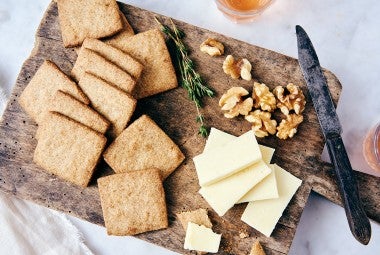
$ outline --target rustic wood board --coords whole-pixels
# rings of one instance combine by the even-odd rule
[[[199,52],[198,47],[203,40],[209,37],[216,37],[226,45],[226,53],[248,58],[253,64],[253,78],[272,87],[292,82],[301,86],[307,97],[307,106],[304,113],[305,121],[300,127],[297,136],[290,140],[282,141],[273,137],[260,139],[260,143],[276,148],[273,161],[303,180],[303,184],[292,200],[270,238],[264,236],[239,220],[246,205],[235,206],[222,218],[210,209],[210,215],[216,232],[223,234],[220,254],[247,254],[255,238],[260,240],[268,254],[287,254],[294,236],[297,225],[311,189],[316,191],[336,203],[340,202],[331,165],[321,161],[320,157],[323,147],[323,139],[316,116],[302,77],[297,60],[269,50],[258,47],[178,21],[174,21],[187,35],[185,40],[191,51],[191,55],[204,79],[217,93],[217,98],[205,100],[204,113],[208,124],[238,136],[250,129],[249,124],[241,119],[228,120],[223,117],[217,104],[218,99],[225,90],[232,86],[243,86],[251,90],[252,82],[236,81],[227,77],[222,70],[223,57],[212,58]],[[36,142],[34,137],[37,125],[26,115],[18,103],[19,96],[45,58],[52,60],[65,72],[69,73],[76,58],[75,50],[63,48],[57,13],[56,3],[52,2],[48,8],[37,32],[35,48],[22,67],[0,125],[0,190],[5,192],[78,217],[96,224],[104,225],[96,182],[97,177],[113,173],[104,162],[100,164],[89,187],[84,189],[61,180],[52,175],[46,173],[31,161]],[[194,120],[196,114],[193,104],[187,99],[187,95],[182,87],[139,101],[134,119],[143,113],[150,115],[158,124],[179,146],[186,155],[186,160],[164,183],[167,199],[170,225],[168,229],[142,234],[137,237],[180,253],[190,253],[183,249],[184,232],[174,213],[186,210],[210,207],[198,193],[199,185],[191,158],[203,151],[205,141],[197,133],[197,125]],[[357,172],[360,190],[368,215],[376,221],[380,222],[380,207],[379,203],[380,179]],[[120,3],[121,9],[137,32],[155,28],[154,13]],[[337,103],[341,90],[341,84],[331,72],[325,71],[334,102]],[[250,238],[240,239],[240,232],[249,233]],[[166,17],[157,14],[163,20],[168,21]]]

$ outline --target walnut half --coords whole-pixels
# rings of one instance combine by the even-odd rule
[[[249,81],[252,79],[251,72],[252,67],[250,62],[246,59],[241,59],[237,61],[236,61],[232,55],[228,55],[223,63],[223,71],[234,79],[239,79],[240,77],[245,80]]]
[[[291,83],[289,83],[285,88],[281,86],[277,86],[273,91],[273,93],[276,97],[278,101],[277,103],[277,107],[280,108],[281,112],[286,115],[287,115],[293,110],[296,114],[300,114],[304,111],[306,102],[305,97],[301,89],[297,86]]]
[[[272,112],[276,109],[276,100],[274,95],[270,92],[268,87],[264,84],[262,84],[255,82],[254,87],[252,92],[252,96],[254,100],[254,106],[256,109],[260,108],[265,111]]]
[[[224,94],[222,96],[219,101],[219,107],[220,105],[223,112],[224,110],[224,116],[227,118],[231,118],[235,117],[239,115],[247,115],[251,110],[253,106],[253,102],[252,98],[248,98],[244,100],[243,101],[242,97],[247,95],[250,93],[248,91],[241,87],[232,87]]]
[[[200,50],[205,53],[211,56],[219,56],[224,54],[224,45],[215,39],[213,38],[209,38],[203,42],[202,43],[200,46]]]
[[[283,119],[277,128],[277,132],[276,136],[282,139],[292,138],[296,133],[297,132],[297,128],[299,125],[303,120],[303,116],[301,115],[294,114],[290,114],[286,116],[286,119]]]
[[[252,129],[257,137],[263,137],[268,136],[268,132],[270,134],[275,134],[276,132],[276,128],[277,124],[276,120],[271,119],[271,113],[269,112],[265,112],[260,110],[256,110],[252,112],[250,112],[246,117],[245,115],[245,119],[251,123],[252,123]]]

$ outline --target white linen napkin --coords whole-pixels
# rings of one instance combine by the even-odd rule
[[[89,255],[94,255],[84,243],[81,234],[75,226],[68,220],[64,214],[46,208],[5,194],[6,193],[0,192],[0,255],[22,255],[26,254],[31,255],[61,255],[66,254]],[[2,114],[6,104],[6,96],[0,86],[0,117]]]

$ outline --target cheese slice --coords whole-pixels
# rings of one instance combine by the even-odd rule
[[[260,162],[250,166],[227,178],[225,178],[213,184],[206,186],[202,187],[199,192],[203,197],[216,212],[220,216],[222,216],[240,200],[249,190],[257,184],[273,171],[262,161]]]
[[[275,149],[263,145],[259,145],[261,153],[262,153],[262,160],[269,165],[273,156],[273,155],[275,151]]]
[[[210,131],[210,133],[205,145],[203,153],[204,152],[206,152],[222,146],[229,142],[237,138],[235,136],[227,133],[212,127]],[[262,155],[262,159],[265,163],[270,164],[273,155],[275,151],[275,149],[263,145],[259,145],[260,150]]]
[[[283,212],[292,198],[295,193],[300,186],[302,182],[300,179],[294,176],[280,167],[276,165],[274,166],[276,177],[278,190],[279,194],[279,198],[273,199],[250,202],[247,206],[241,218],[241,220],[257,230],[269,238],[275,227]]]
[[[199,225],[189,222],[187,228],[185,239],[184,248],[186,249],[199,251],[203,252],[216,253],[218,252],[221,239],[221,234],[217,234],[212,231],[213,230],[202,225]]]
[[[276,178],[274,167],[276,167],[273,165],[269,165],[269,166],[272,170],[270,174],[264,178],[261,182],[256,185],[243,196],[237,203],[241,203],[269,199],[277,198],[279,197]]]
[[[232,140],[236,139],[236,136],[229,134],[213,127],[211,127],[209,135],[204,148],[203,152],[206,152],[222,146],[229,142],[234,141]]]
[[[207,151],[193,158],[199,181],[201,187],[212,184],[237,172],[261,160],[262,157],[261,152],[253,131],[252,130],[221,146],[209,151]]]
[[[251,182],[247,180],[241,181],[241,185],[234,186],[238,190],[233,194],[229,195],[230,201],[234,200],[243,191],[248,191],[240,197],[239,201],[235,200],[235,203],[240,203],[274,198],[278,198],[278,193],[276,179],[274,171],[271,171],[261,182],[257,183],[256,180],[260,180],[258,176]],[[221,146],[237,138],[236,137],[215,128],[211,128],[209,136],[205,146],[204,151],[209,151]],[[225,188],[228,183],[239,183],[242,178],[247,177],[254,174],[248,171],[244,172],[242,171],[216,183],[213,186],[221,182],[221,187]],[[200,193],[219,215],[224,214],[221,206],[216,207],[218,199],[216,198],[210,198],[211,191],[201,189]],[[269,164],[274,153],[274,149],[263,145],[259,145],[262,154],[262,158],[265,163]],[[213,187],[212,190],[219,190],[222,188]],[[225,206],[230,208],[230,203],[226,202]],[[244,182],[248,185],[243,186]],[[254,175],[259,176],[259,174]],[[236,180],[232,179],[236,178]]]

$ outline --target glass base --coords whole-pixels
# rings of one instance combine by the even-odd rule
[[[223,14],[225,17],[229,19],[235,23],[246,23],[251,22],[258,18],[261,14],[261,13],[253,15],[248,17],[246,16],[242,16],[232,15],[224,12],[219,8],[218,8]]]
[[[254,20],[260,16],[264,10],[270,6],[274,1],[275,0],[267,0],[267,2],[262,6],[258,9],[253,10],[249,11],[239,11],[232,9],[228,6],[226,4],[224,0],[215,0],[217,7],[224,15],[226,17],[236,23],[243,23],[250,22]]]

